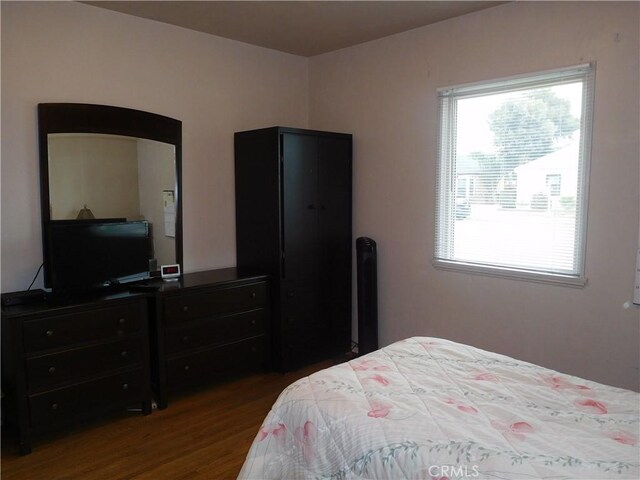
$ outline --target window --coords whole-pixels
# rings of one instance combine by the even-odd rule
[[[546,184],[549,190],[549,196],[560,196],[561,188],[561,174],[547,174],[546,179]]]
[[[438,154],[436,233],[434,264],[443,268],[557,283],[584,285],[584,261],[589,153],[592,110],[593,66],[585,65],[489,82],[439,89],[440,109],[440,136]]]

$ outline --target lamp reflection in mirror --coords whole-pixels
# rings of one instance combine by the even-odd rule
[[[84,206],[79,212],[76,218],[78,220],[96,219],[95,218],[95,217],[91,210],[89,208],[88,209],[86,204],[84,204]]]

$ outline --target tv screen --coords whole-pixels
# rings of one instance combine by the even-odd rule
[[[145,221],[121,222],[79,221],[58,223],[53,222],[50,226],[50,265],[53,291],[80,291],[96,289],[149,278],[149,260],[151,256],[151,241],[149,224]]]

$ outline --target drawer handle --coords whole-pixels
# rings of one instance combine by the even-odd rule
[[[51,374],[55,373],[56,369],[54,366],[52,366],[48,368],[48,372]]]
[[[251,347],[251,352],[254,353],[257,351],[257,348],[254,346]]]
[[[126,319],[124,318],[120,318],[118,321],[119,324],[124,324],[126,321]]]
[[[125,350],[123,351],[121,351],[120,356],[124,358],[126,358],[128,356],[128,352]]]
[[[117,330],[117,335],[120,336],[124,335],[124,331],[120,329]]]
[[[53,410],[57,410],[59,405],[57,404],[59,403],[52,403],[50,407],[52,411]]]
[[[52,330],[47,330],[46,332],[46,336],[48,337],[52,337],[54,335],[54,331]]]
[[[251,325],[255,326],[256,324],[256,320],[254,319],[251,320]]]
[[[122,390],[128,390],[129,386],[127,383],[123,383],[125,384],[122,384]]]
[[[186,372],[190,370],[190,366],[189,365],[185,365],[183,369],[184,369],[185,373]]]
[[[251,298],[256,298],[257,295],[256,292],[252,292],[251,294]]]
[[[182,342],[188,342],[189,338],[189,337],[185,335],[185,336],[182,337]]]
[[[185,306],[182,307],[182,311],[184,312],[188,312],[189,308],[189,307],[185,305]]]

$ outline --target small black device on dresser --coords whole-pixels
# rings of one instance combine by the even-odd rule
[[[44,302],[39,304],[2,307],[2,361],[3,421],[5,426],[16,428],[21,454],[31,453],[31,437],[71,424],[119,410],[124,411],[129,407],[134,407],[146,414],[151,412],[151,402],[147,313],[147,299],[142,295],[101,293],[74,297],[73,301]]]
[[[168,396],[194,386],[200,386],[233,374],[261,370],[268,368],[269,343],[268,339],[269,311],[267,277],[263,274],[231,268],[184,274],[175,282],[162,282],[155,296],[154,310],[155,320],[152,324],[152,382],[157,395],[159,409],[167,406]]]
[[[32,290],[6,293],[1,294],[1,303],[3,307],[6,307],[18,305],[26,305],[42,303],[46,300],[46,292],[41,289],[36,289]]]

